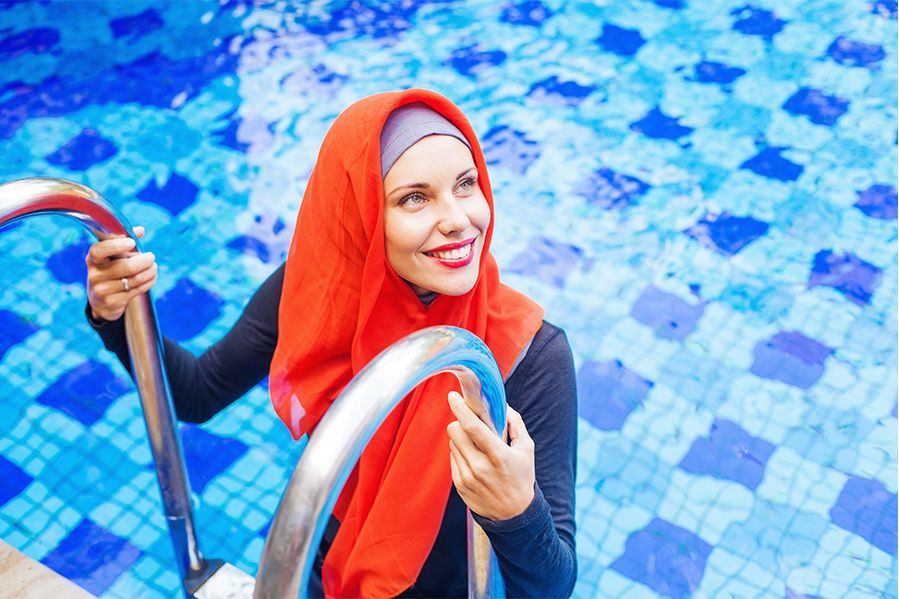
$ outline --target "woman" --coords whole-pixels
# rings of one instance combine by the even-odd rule
[[[435,377],[412,392],[388,418],[367,447],[335,510],[340,530],[324,539],[320,577],[327,596],[462,596],[466,595],[465,507],[470,509],[487,534],[497,555],[509,596],[568,596],[575,577],[573,512],[576,426],[573,365],[564,332],[542,321],[542,310],[526,297],[500,283],[496,264],[489,251],[493,228],[493,202],[481,149],[464,115],[447,98],[421,90],[373,95],[352,105],[338,117],[325,138],[305,194],[287,264],[262,286],[233,330],[195,364],[169,342],[166,359],[180,418],[202,419],[220,410],[234,393],[262,376],[258,364],[263,356],[271,358],[270,387],[274,407],[295,438],[312,431],[326,409],[352,377],[384,348],[415,330],[438,324],[461,326],[480,336],[491,349],[504,377],[509,409],[508,446],[490,433],[458,396],[452,376]],[[106,259],[123,251],[126,242],[97,243],[88,256],[91,306],[96,316],[107,319],[96,289],[114,290],[104,307],[123,307],[131,292],[113,286],[121,276],[137,278],[129,287],[148,287],[155,277],[151,258]],[[123,356],[123,343],[106,330],[120,325],[100,325],[107,346]],[[209,388],[199,408],[190,407],[183,390]],[[244,362],[247,341],[255,368],[234,368],[233,363]],[[278,317],[271,315],[279,295],[281,299]]]

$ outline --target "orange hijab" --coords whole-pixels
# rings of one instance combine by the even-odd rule
[[[434,325],[453,325],[469,330],[487,343],[504,377],[542,323],[543,310],[529,298],[500,283],[498,267],[489,249],[493,228],[493,200],[482,151],[467,119],[451,101],[432,91],[413,89],[374,95],[354,103],[337,117],[325,138],[305,192],[287,262],[279,315],[279,338],[270,371],[270,389],[275,410],[296,438],[313,430],[320,418],[355,374],[380,352],[409,333]],[[452,483],[445,427],[454,420],[445,398],[456,382],[452,375],[441,375],[419,386],[391,413],[365,449],[334,512],[342,524],[323,566],[323,584],[327,597],[384,597],[397,595],[414,583],[436,539]],[[480,185],[491,210],[491,222],[485,235],[478,279],[472,290],[460,297],[439,296],[428,306],[423,304],[406,282],[396,275],[386,259],[384,233],[384,195],[380,164],[380,132],[392,110],[420,100],[452,122],[470,142]]]

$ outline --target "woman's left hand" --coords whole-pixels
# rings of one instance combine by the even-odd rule
[[[448,425],[452,479],[460,496],[472,512],[492,520],[506,520],[521,514],[533,500],[535,483],[534,444],[527,431],[520,414],[511,408],[507,408],[508,431],[510,440],[509,446],[498,436],[469,408],[460,394],[454,391],[448,395],[449,405],[457,420]]]

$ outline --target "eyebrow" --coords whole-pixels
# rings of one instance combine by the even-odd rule
[[[427,189],[431,186],[427,183],[417,182],[418,183],[405,184],[398,187],[394,189],[386,195],[392,196],[398,191],[405,189]],[[457,181],[472,171],[476,171],[476,167],[470,167],[459,173],[456,177],[456,181]]]

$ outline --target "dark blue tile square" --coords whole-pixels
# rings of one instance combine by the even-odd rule
[[[886,52],[882,46],[875,44],[870,44],[849,39],[842,36],[838,36],[827,49],[827,55],[837,62],[849,66],[855,66],[873,68],[877,67],[879,62],[885,58]]]
[[[500,16],[500,20],[507,23],[525,25],[538,27],[546,20],[552,16],[552,12],[539,0],[526,0],[526,1],[510,5],[504,8]]]
[[[558,76],[553,76],[534,83],[528,91],[528,96],[541,101],[564,106],[577,106],[596,89],[596,85],[581,85],[573,81],[561,81]]]
[[[632,306],[631,315],[636,320],[652,328],[654,333],[659,337],[668,339],[683,340],[694,330],[705,309],[705,302],[694,305],[689,304],[677,296],[663,291],[650,285]]]
[[[623,56],[633,56],[646,41],[638,29],[629,29],[610,24],[604,24],[602,33],[595,41],[608,51]]]
[[[47,162],[58,166],[62,166],[74,171],[84,171],[97,164],[105,161],[118,153],[118,148],[113,141],[103,138],[95,129],[83,129],[80,134],[70,140],[51,154],[46,157]]]
[[[38,326],[22,318],[13,312],[4,309],[0,309],[0,360],[14,346],[22,342],[28,337],[39,330]]]
[[[484,71],[505,61],[507,57],[506,53],[500,50],[482,50],[475,46],[466,46],[453,51],[447,61],[447,64],[463,75],[470,77],[475,77]]]
[[[858,192],[858,199],[854,206],[870,217],[883,220],[891,220],[897,218],[897,191],[896,186],[876,184],[862,191]]]
[[[837,121],[849,108],[849,100],[843,97],[827,95],[820,90],[805,87],[800,89],[783,104],[783,109],[794,114],[809,116],[810,121],[817,124],[829,126],[834,125]]]
[[[688,453],[679,464],[680,468],[688,472],[712,476],[716,478],[735,481],[754,491],[762,481],[767,461],[776,447],[767,441],[750,435],[736,424],[727,420],[715,419],[708,437],[696,439]]]
[[[769,339],[759,342],[754,349],[754,361],[749,371],[760,377],[779,381],[804,389],[810,388],[823,374],[825,369],[824,362],[834,350],[796,331],[781,331]]]
[[[54,48],[60,39],[60,34],[57,29],[45,27],[39,27],[22,31],[0,39],[0,59],[11,59],[27,52],[38,54],[46,52]]]
[[[31,483],[33,479],[16,465],[0,455],[0,506],[17,496]]]
[[[897,556],[897,510],[899,506],[896,494],[889,491],[880,481],[851,476],[846,483],[830,513],[831,520],[838,526],[862,537],[872,544],[891,555]]]
[[[837,254],[830,250],[823,250],[816,254],[807,287],[826,286],[836,289],[850,301],[858,305],[867,305],[872,295],[879,286],[883,275],[882,269],[859,258],[851,253]]]
[[[731,67],[720,62],[708,61],[703,61],[696,64],[694,68],[694,80],[705,83],[713,83],[730,84],[747,72],[743,69],[738,67]]]
[[[165,184],[160,188],[153,179],[137,194],[138,199],[155,204],[167,210],[171,215],[176,216],[196,202],[199,189],[191,180],[176,173],[171,173]]]
[[[677,118],[670,117],[664,114],[659,107],[655,107],[641,119],[632,123],[630,129],[641,133],[649,137],[663,139],[668,139],[675,140],[691,133],[694,129],[680,124]]]
[[[781,155],[782,151],[787,148],[777,147],[766,147],[756,155],[740,164],[740,168],[752,171],[761,176],[782,181],[793,181],[799,178],[805,168],[801,165],[793,162],[789,160]]]
[[[888,18],[897,18],[897,5],[899,5],[896,0],[877,0],[871,4],[871,13]]]
[[[769,227],[768,223],[749,217],[735,216],[725,212],[720,214],[707,214],[694,225],[684,231],[687,235],[716,250],[728,256],[732,256],[736,254],[748,245],[766,234]]]
[[[749,4],[731,11],[731,15],[737,17],[732,29],[748,35],[756,35],[769,38],[781,31],[786,22],[780,19],[772,12],[767,10],[754,7]]]
[[[635,177],[616,172],[607,168],[600,168],[593,172],[591,176],[576,188],[575,192],[592,204],[604,209],[617,209],[626,207],[634,203],[637,197],[643,195],[650,189],[650,185]]]
[[[549,284],[559,288],[563,287],[568,276],[581,259],[583,252],[580,248],[545,238],[539,238],[532,241],[526,250],[515,257],[508,268],[508,272],[533,276]]]
[[[577,375],[578,415],[603,431],[620,430],[628,417],[637,407],[641,406],[654,384],[627,368],[618,360],[604,362],[587,361],[580,368]]]
[[[612,569],[631,579],[644,584],[660,594],[678,599],[689,596],[699,587],[712,546],[691,532],[655,517],[644,529],[631,534],[626,542],[625,552],[610,565]]]
[[[487,165],[499,165],[516,173],[524,174],[529,166],[540,156],[540,146],[534,141],[527,138],[525,133],[500,125],[490,129],[481,141],[482,147]]]
[[[93,594],[99,595],[109,588],[119,576],[134,564],[141,557],[141,552],[126,540],[119,537],[89,520],[85,519],[49,554],[41,561],[46,566]]]
[[[156,303],[156,307],[161,330],[167,336],[177,341],[187,341],[201,332],[213,321],[220,316],[224,302],[219,296],[196,284],[187,278],[182,278],[164,295]]]
[[[133,389],[132,384],[117,377],[105,364],[91,360],[88,361],[66,372],[47,388],[36,400],[39,403],[61,411],[89,427],[102,417],[111,403],[124,394]]]
[[[82,237],[78,242],[64,247],[48,257],[46,264],[52,275],[61,283],[86,285],[87,267],[84,261],[92,242],[86,237]]]
[[[115,39],[127,36],[133,41],[142,37],[151,32],[164,26],[165,24],[162,18],[156,10],[149,8],[137,14],[114,18],[109,21],[109,26]]]
[[[240,441],[233,439],[221,437],[206,431],[198,426],[184,424],[181,429],[181,433],[186,465],[188,472],[192,489],[196,493],[202,493],[208,483],[246,453],[248,447]]]

